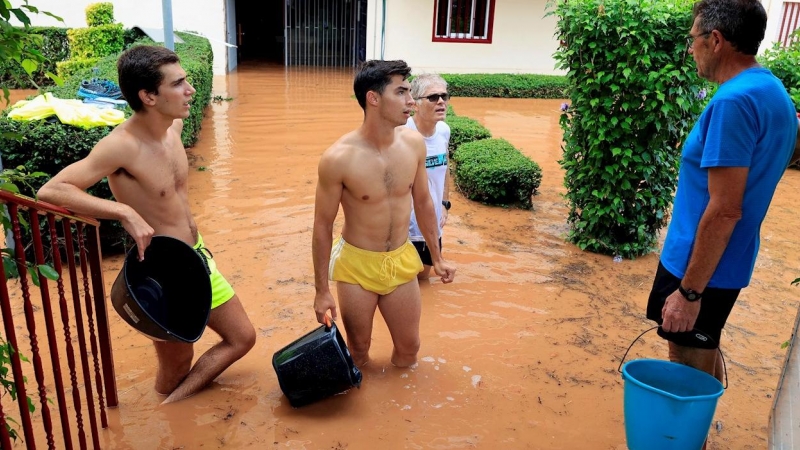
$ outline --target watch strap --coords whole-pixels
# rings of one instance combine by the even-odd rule
[[[691,289],[686,289],[681,285],[679,283],[678,289],[679,291],[687,301],[692,302],[700,300],[702,297],[702,293],[699,293]]]

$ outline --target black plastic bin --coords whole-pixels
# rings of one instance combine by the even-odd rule
[[[362,374],[354,364],[341,334],[334,323],[329,327],[323,325],[295,341],[274,354],[272,361],[281,389],[293,407],[301,407],[361,385]]]
[[[194,343],[202,336],[209,318],[211,307],[211,284],[206,264],[198,252],[181,240],[165,236],[154,236],[145,251],[144,261],[138,261],[138,249],[135,244],[126,255],[124,265],[112,287],[111,294],[112,304],[119,315],[135,329],[156,340]]]

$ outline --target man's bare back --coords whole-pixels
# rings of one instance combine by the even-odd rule
[[[377,149],[367,142],[355,131],[344,136],[324,153],[322,164],[330,162],[329,169],[341,177],[343,187],[341,201],[345,216],[345,223],[342,235],[346,241],[362,249],[373,251],[388,251],[396,249],[405,243],[408,237],[407,226],[410,217],[412,201],[411,195],[420,160],[424,160],[424,153],[420,154],[419,135],[399,127],[395,131],[394,141],[385,149]]]

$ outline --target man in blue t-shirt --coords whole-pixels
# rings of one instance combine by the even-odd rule
[[[798,124],[795,109],[781,82],[757,62],[755,56],[764,35],[767,18],[765,10],[758,0],[703,0],[695,4],[693,11],[694,22],[687,40],[689,53],[693,56],[699,76],[720,85],[684,143],[673,213],[647,308],[647,317],[661,325],[660,335],[669,340],[669,359],[705,371],[722,380],[722,362],[717,350],[722,329],[741,289],[749,284],[759,247],[760,229],[778,182],[790,162],[797,140]]]

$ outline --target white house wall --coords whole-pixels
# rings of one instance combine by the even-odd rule
[[[214,54],[214,74],[226,74],[226,46],[221,43],[225,41],[225,0],[172,0],[173,20],[174,29],[180,31],[186,30],[201,34],[210,40]],[[136,25],[149,28],[163,28],[162,13],[162,0],[104,0],[113,3],[115,20],[128,28]],[[30,3],[43,11],[47,11],[65,19],[63,24],[45,15],[33,15],[32,24],[38,26],[65,26],[71,28],[86,27],[85,10],[88,5],[100,0],[34,0]],[[14,5],[19,1],[12,1]]]
[[[405,59],[416,73],[425,72],[456,73],[526,73],[555,74],[560,72],[555,69],[552,56],[558,46],[554,35],[556,24],[555,17],[545,17],[547,0],[496,0],[492,44],[444,42],[432,42],[434,0],[386,0],[386,14],[385,37],[382,32],[382,12],[383,0],[370,0],[368,12],[367,58]],[[385,44],[382,55],[382,38]]]
[[[530,73],[551,74],[558,73],[552,56],[558,46],[554,34],[556,23],[555,17],[545,17],[547,0],[496,0],[492,44],[432,42],[434,0],[368,0],[367,58],[405,59],[416,72],[485,73]],[[172,0],[174,29],[194,31],[210,39],[214,55],[214,73],[218,75],[226,72],[226,49],[225,0]],[[115,19],[127,27],[136,25],[153,28],[162,28],[162,0],[107,0],[114,4]],[[62,17],[65,23],[60,23],[45,15],[32,15],[32,24],[41,26],[85,27],[85,7],[99,0],[33,0],[33,4],[42,10],[51,12]],[[761,52],[777,39],[784,0],[762,0],[770,18]],[[382,34],[382,6],[387,5],[385,30]]]

